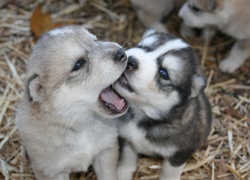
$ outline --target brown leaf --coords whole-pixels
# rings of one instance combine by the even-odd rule
[[[69,25],[75,24],[75,22],[68,22],[60,23],[62,22],[52,23],[52,19],[50,14],[48,12],[44,13],[42,11],[42,6],[39,4],[34,11],[31,17],[30,22],[30,29],[33,34],[34,32],[35,37],[38,38],[44,33],[49,30],[59,27]]]
[[[52,20],[50,14],[48,12],[44,13],[42,11],[42,6],[39,4],[33,13],[30,20],[30,28],[32,33],[37,37],[41,36],[43,33],[51,29],[52,27]]]

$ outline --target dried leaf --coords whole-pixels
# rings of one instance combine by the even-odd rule
[[[50,14],[48,12],[44,13],[42,11],[42,6],[39,4],[33,13],[30,20],[30,28],[32,33],[37,37],[41,36],[43,33],[51,29],[52,25],[52,20]]]
[[[35,37],[37,38],[41,36],[44,33],[49,30],[59,27],[67,25],[71,25],[76,23],[74,22],[63,22],[52,23],[52,19],[50,14],[48,12],[44,13],[42,11],[42,6],[39,4],[33,13],[30,20],[30,29],[33,34],[34,32]]]

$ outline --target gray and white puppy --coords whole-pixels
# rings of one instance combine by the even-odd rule
[[[167,32],[167,28],[161,23],[161,20],[166,16],[172,11],[174,7],[180,7],[184,2],[184,0],[153,0],[155,1],[149,0],[130,0],[132,5],[136,12],[138,17],[143,24],[147,27],[153,28],[158,31],[161,32]]]
[[[142,154],[150,156],[159,156],[164,159],[160,176],[160,180],[171,179],[180,179],[181,174],[185,163],[195,150],[205,143],[210,130],[211,122],[211,112],[210,105],[203,91],[206,84],[205,79],[201,72],[200,67],[193,49],[187,44],[180,39],[168,34],[162,33],[157,33],[151,30],[146,32],[143,38],[136,47],[130,49],[126,52],[128,57],[128,64],[124,73],[114,86],[115,90],[128,100],[130,108],[126,116],[119,120],[118,127],[120,135],[125,141],[122,146],[120,160],[118,168],[118,180],[128,180],[132,179],[132,173],[136,170],[137,154]]]
[[[117,174],[118,149],[117,130],[114,118],[121,116],[127,111],[127,103],[109,87],[112,84],[118,79],[123,72],[127,64],[127,60],[124,49],[116,43],[110,42],[98,41],[96,37],[80,26],[69,26],[50,31],[42,36],[34,48],[27,65],[27,74],[25,84],[25,94],[21,102],[17,113],[16,120],[17,127],[24,146],[30,159],[35,176],[39,180],[68,180],[71,172],[82,171],[86,171],[92,163],[97,176],[99,180],[117,180]]]
[[[250,5],[250,0],[187,0],[179,12],[179,16],[183,19],[185,24],[190,27],[203,28],[207,26],[212,26],[216,27],[223,32],[231,36],[237,40],[230,52],[228,57],[221,62],[219,66],[222,71],[227,72],[232,72],[239,68],[245,61],[250,55],[250,18],[249,20],[250,13],[249,9]]]

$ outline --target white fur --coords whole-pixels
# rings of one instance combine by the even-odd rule
[[[176,153],[176,147],[172,146],[155,146],[152,144],[146,139],[145,140],[146,134],[146,133],[143,129],[139,129],[137,125],[137,122],[131,121],[130,122],[126,124],[122,124],[122,126],[119,130],[119,133],[124,137],[126,137],[129,141],[133,142],[134,147],[136,151],[136,152],[149,155],[154,155],[155,153],[160,154],[163,156],[167,156],[167,157],[171,156],[175,151]]]
[[[161,113],[165,112],[173,106],[179,102],[179,96],[177,92],[172,92],[167,96],[161,93],[156,93],[157,91],[155,82],[154,77],[158,70],[155,61],[156,56],[157,57],[157,51],[158,52],[158,56],[165,52],[162,50],[171,50],[172,45],[174,49],[180,48],[184,48],[188,45],[179,40],[180,44],[178,47],[176,40],[172,42],[174,43],[169,43],[168,46],[164,46],[159,48],[156,52],[145,53],[142,49],[134,48],[127,51],[128,57],[132,55],[138,59],[140,68],[131,76],[126,77],[129,79],[130,84],[135,91],[140,94],[138,96],[134,93],[128,93],[126,89],[120,88],[121,90],[120,94],[126,98],[127,97],[136,104],[139,103],[143,111],[150,117],[157,119]],[[170,62],[172,60],[174,61],[175,59],[170,59],[166,61],[166,65],[169,62],[170,74],[178,64],[181,65],[177,62]],[[145,91],[141,91],[142,88]],[[147,79],[147,81],[144,80]],[[157,99],[157,101],[154,100]]]
[[[74,29],[71,28],[73,27],[67,26],[63,27],[65,28],[59,28],[53,29],[48,32],[50,34],[48,35],[55,36],[64,36],[68,34],[74,34]],[[96,36],[90,33],[85,29],[86,30],[84,30],[86,34],[88,34],[89,37],[96,40],[97,38]]]
[[[149,155],[153,155],[156,153],[169,157],[170,156],[176,151],[176,147],[172,146],[160,146],[156,146],[152,144],[146,139],[145,140],[146,134],[146,132],[142,129],[138,128],[137,122],[133,121],[131,121],[123,125],[123,122],[118,123],[119,132],[122,137],[127,137],[125,138],[129,141],[128,142],[124,145],[121,158],[122,160],[119,165],[118,168],[118,180],[131,180],[133,175],[133,173],[136,169],[137,158],[137,154],[140,153]],[[130,143],[127,143],[129,142],[133,142],[133,148]],[[137,115],[141,114],[139,112],[135,114]]]
[[[173,106],[179,102],[179,96],[177,92],[173,92],[168,95],[168,97],[161,93],[154,93],[158,90],[153,88],[156,88],[154,77],[158,70],[155,61],[156,58],[165,53],[172,50],[177,50],[188,47],[188,44],[179,39],[173,40],[168,42],[154,51],[148,53],[141,49],[137,48],[133,48],[127,51],[127,56],[133,56],[137,58],[139,62],[139,69],[135,72],[131,78],[128,76],[130,84],[135,91],[140,94],[140,97],[132,93],[128,94],[122,87],[121,90],[121,95],[125,97],[128,96],[135,104],[139,102],[142,108],[148,116],[154,118],[158,118],[162,112],[165,112]],[[181,64],[178,58],[173,56],[167,56],[164,60],[163,64],[168,70],[170,74],[176,74],[174,72],[181,68]],[[154,38],[149,37],[142,41],[142,42],[138,44],[144,46],[148,45],[154,41]],[[144,89],[144,91],[140,91],[140,89]],[[155,101],[156,98],[159,101]],[[147,81],[144,80],[147,79]],[[151,103],[154,102],[154,104]]]
[[[183,41],[180,39],[175,39],[177,40],[173,40],[168,42],[161,46],[157,49],[154,51],[148,53],[147,55],[148,55],[152,58],[154,59],[162,54],[167,52],[171,50],[177,50],[182,49],[188,47],[188,44]],[[147,38],[146,39],[141,41],[138,45],[141,46],[146,46],[151,44],[149,43],[151,43],[157,39],[149,37]]]
[[[185,165],[185,164],[176,167],[171,165],[168,160],[164,160],[163,164],[162,165],[162,169],[159,180],[165,180],[169,179],[170,180],[180,180],[183,169]]]
[[[177,40],[173,40],[166,43],[165,44],[154,51],[149,53],[149,56],[153,58],[154,59],[167,52],[173,50],[179,50],[185,48],[189,47],[188,46],[188,44],[184,42],[180,39],[175,39]]]
[[[130,144],[126,143],[123,148],[122,151],[123,151],[122,154],[121,159],[122,157],[122,161],[120,161],[118,168],[118,180],[131,180],[133,176],[133,172],[136,171],[137,165],[137,154]]]
[[[62,29],[59,28],[49,31],[49,34],[53,36],[64,35],[68,33],[73,33],[73,30],[68,28],[69,29]]]
[[[168,71],[168,73],[173,81],[174,81],[177,79],[176,76],[180,75],[176,72],[180,72],[181,69],[183,69],[183,65],[181,61],[181,59],[176,56],[171,55],[167,55],[164,59],[162,63],[163,67],[165,67]]]

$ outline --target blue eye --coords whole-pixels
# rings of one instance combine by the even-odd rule
[[[77,71],[84,65],[86,61],[83,59],[79,59],[75,64],[72,70],[73,71]]]
[[[162,78],[166,80],[169,80],[169,76],[166,70],[164,69],[159,69],[159,73]]]

